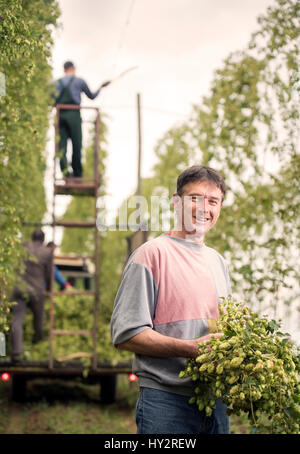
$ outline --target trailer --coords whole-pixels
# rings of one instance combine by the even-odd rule
[[[0,357],[0,380],[12,380],[12,397],[14,401],[22,402],[26,400],[26,386],[29,381],[38,378],[48,378],[69,380],[80,379],[83,383],[100,384],[100,399],[102,403],[108,404],[115,401],[116,395],[118,374],[127,374],[130,381],[136,381],[137,377],[132,373],[131,362],[121,363],[114,365],[101,361],[97,354],[98,330],[98,317],[100,301],[99,282],[99,236],[97,226],[98,204],[97,206],[98,192],[101,179],[98,170],[98,149],[100,125],[99,108],[70,105],[56,105],[54,169],[53,174],[53,201],[52,216],[53,240],[55,244],[55,227],[94,229],[94,254],[90,256],[64,255],[57,256],[53,253],[52,262],[52,273],[51,288],[49,294],[50,303],[49,356],[47,361],[22,361],[16,364],[9,360]],[[61,109],[83,109],[83,108],[96,110],[94,152],[94,178],[71,178],[57,179],[56,174],[56,158],[58,154],[58,133],[59,115]],[[55,328],[55,301],[56,297],[63,294],[71,297],[75,295],[85,295],[93,297],[93,325],[90,329],[80,330],[64,330]],[[56,219],[55,209],[56,197],[65,195],[79,197],[94,197],[94,221],[61,221]],[[54,336],[91,336],[93,344],[92,351],[67,354],[63,361],[54,358],[53,346]],[[54,264],[58,267],[61,273],[74,284],[77,279],[83,279],[83,289],[67,292],[55,290],[54,279]],[[128,238],[128,249],[125,264],[129,255],[139,246],[147,240],[147,233],[139,230]],[[90,358],[91,364],[88,371],[79,358]]]

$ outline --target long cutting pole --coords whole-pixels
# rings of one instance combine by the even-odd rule
[[[141,166],[142,146],[142,140],[141,119],[141,96],[138,92],[137,95],[137,108],[138,128],[138,159],[137,180],[137,195],[140,196],[141,194]]]
[[[138,92],[137,95],[137,108],[138,130],[138,158],[137,179],[137,196],[141,196],[142,189],[141,184],[141,165],[142,145],[142,141],[141,120],[141,96]],[[141,214],[142,205],[143,204],[139,203],[139,213],[137,221],[138,226],[140,226],[142,213]]]

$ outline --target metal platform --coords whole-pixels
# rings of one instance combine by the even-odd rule
[[[97,195],[97,191],[99,186],[99,181],[95,181],[94,179],[86,178],[66,178],[64,179],[59,179],[55,181],[54,186],[54,194],[57,195],[85,196],[93,197]]]

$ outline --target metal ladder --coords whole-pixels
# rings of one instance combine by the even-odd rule
[[[53,348],[54,336],[63,335],[72,335],[91,336],[93,339],[93,346],[92,353],[85,352],[71,355],[73,357],[88,357],[92,358],[92,368],[94,371],[97,367],[97,326],[99,306],[99,239],[96,221],[98,213],[97,201],[100,182],[100,178],[98,170],[98,166],[100,123],[100,117],[99,108],[95,107],[84,107],[76,105],[67,105],[61,104],[56,106],[55,137],[55,147],[53,177],[53,204],[52,213],[53,241],[55,244],[55,228],[58,227],[72,228],[76,227],[83,228],[90,228],[94,229],[94,256],[78,256],[75,258],[84,259],[89,259],[94,261],[94,287],[93,291],[73,291],[69,292],[59,291],[54,291],[54,262],[55,258],[68,258],[68,256],[58,256],[52,255],[52,274],[50,294],[50,301],[49,360],[48,365],[49,369],[54,369],[54,353]],[[95,128],[94,151],[94,178],[56,179],[56,159],[58,155],[59,147],[59,117],[61,109],[74,109],[78,110],[87,109],[91,109],[96,111]],[[94,295],[93,314],[93,328],[85,330],[63,330],[55,329],[55,297],[63,294],[70,297],[76,295]],[[87,196],[94,197],[94,222],[70,221],[60,221],[56,220],[55,211],[55,200],[57,195]]]

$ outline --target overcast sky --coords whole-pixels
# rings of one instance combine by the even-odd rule
[[[140,92],[142,105],[142,131],[143,135],[142,176],[149,177],[155,158],[153,150],[158,139],[172,126],[188,117],[192,104],[200,102],[202,96],[207,93],[215,71],[230,52],[241,49],[248,43],[251,33],[257,29],[257,16],[266,12],[267,6],[274,4],[273,0],[86,0],[58,0],[62,14],[60,20],[62,27],[54,33],[55,42],[52,62],[54,79],[61,77],[64,60],[72,60],[77,67],[77,75],[85,79],[92,91],[97,89],[102,82],[115,77],[123,71],[133,66],[139,66],[103,90],[96,100],[91,101],[83,94],[82,105],[99,106],[109,117],[106,121],[109,128],[107,170],[108,191],[113,197],[111,209],[115,209],[125,197],[135,190],[137,181],[137,123],[136,96]],[[49,154],[54,147],[49,143]]]

